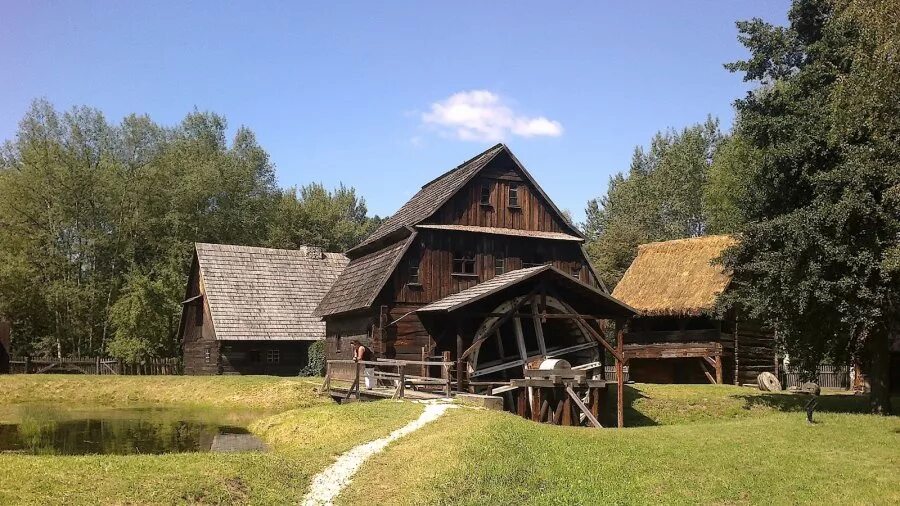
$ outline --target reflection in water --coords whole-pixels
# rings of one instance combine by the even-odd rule
[[[242,427],[206,421],[172,419],[171,413],[167,416],[160,416],[160,410],[143,412],[139,410],[114,412],[107,417],[69,419],[51,410],[43,410],[37,417],[33,411],[16,423],[0,423],[0,452],[13,452],[35,454],[79,455],[88,454],[151,454],[216,451],[260,451],[265,449],[262,442]]]

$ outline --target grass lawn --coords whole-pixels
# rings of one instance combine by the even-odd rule
[[[195,408],[249,407],[270,410],[301,406],[275,415],[266,415],[252,424],[251,430],[262,437],[272,450],[268,453],[218,454],[208,453],[157,455],[44,456],[0,454],[0,504],[171,504],[175,503],[240,504],[295,504],[305,493],[313,475],[326,467],[334,457],[361,443],[384,435],[418,416],[423,408],[418,404],[394,402],[362,403],[340,406],[313,395],[313,381],[259,377],[103,377],[30,375],[0,377],[0,388],[13,394],[0,401],[9,408],[17,401],[60,401],[70,405],[189,405]]]
[[[833,392],[823,396],[816,426],[806,424],[802,410],[805,397],[726,386],[639,385],[627,388],[626,431],[542,426],[505,413],[468,409],[449,410],[441,419],[394,443],[363,466],[339,501],[344,504],[492,504],[711,503],[900,503],[900,418],[864,415],[864,398]],[[29,375],[0,377],[0,420],[18,406],[50,401],[74,410],[92,406],[186,406],[196,410],[256,411],[259,417],[249,427],[270,445],[269,453],[65,456],[0,455],[0,504],[199,504],[296,504],[305,494],[312,477],[353,446],[383,436],[420,415],[420,404],[385,401],[339,406],[314,394],[320,380],[259,377],[118,377]]]
[[[466,504],[739,503],[803,503],[900,504],[900,422],[899,418],[843,413],[863,410],[864,398],[837,394],[823,396],[817,425],[808,425],[801,410],[805,397],[785,394],[764,394],[748,388],[716,386],[639,385],[629,391],[629,422],[646,425],[621,431],[557,427],[535,424],[506,413],[466,410],[451,410],[444,418],[399,442],[367,464],[340,498],[343,504]]]

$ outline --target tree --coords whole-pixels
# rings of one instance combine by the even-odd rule
[[[628,175],[617,174],[611,178],[607,192],[602,198],[589,201],[586,210],[586,221],[583,226],[587,239],[586,247],[589,257],[607,286],[614,286],[625,272],[636,254],[636,246],[643,243],[702,235],[706,232],[710,218],[704,199],[710,164],[723,138],[716,120],[709,118],[704,122],[679,131],[660,132],[652,139],[649,149],[636,148]]]
[[[329,191],[317,182],[299,188],[288,188],[282,191],[271,227],[268,245],[279,248],[295,248],[302,245],[317,246],[331,252],[340,252],[351,248],[372,232],[379,222],[378,217],[368,218],[365,199],[357,196],[355,189],[346,187],[342,184],[333,191]]]
[[[740,132],[751,150],[760,154],[746,159],[754,168],[745,174],[727,176],[732,180],[747,176],[753,191],[741,243],[726,255],[725,264],[734,271],[733,303],[740,303],[774,326],[793,363],[811,371],[826,356],[839,361],[855,355],[868,366],[873,412],[891,413],[888,375],[890,342],[900,339],[900,271],[897,260],[900,231],[900,71],[896,58],[900,44],[900,4],[892,0],[866,1],[795,0],[789,13],[790,27],[776,27],[757,19],[738,23],[741,41],[750,51],[750,59],[727,65],[730,70],[745,73],[745,80],[758,82],[761,86],[737,102]]]
[[[364,204],[353,188],[339,187],[333,194],[314,184],[301,189],[299,199],[294,190],[282,191],[276,185],[273,165],[250,129],[239,127],[229,144],[226,119],[210,112],[193,111],[174,127],[159,126],[146,116],[129,115],[118,124],[109,123],[100,111],[84,106],[60,113],[47,100],[37,100],[21,121],[16,138],[3,144],[0,157],[0,313],[12,320],[16,353],[68,355],[109,354],[131,360],[175,354],[180,305],[194,241],[261,246],[278,240],[285,248],[314,243],[332,250],[346,249],[356,243],[372,226]]]

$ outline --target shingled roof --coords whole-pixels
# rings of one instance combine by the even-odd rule
[[[638,247],[638,254],[613,292],[613,296],[630,305],[646,315],[695,316],[714,309],[717,297],[726,289],[732,278],[720,265],[714,264],[714,260],[721,256],[724,250],[737,242],[733,236],[719,235],[644,244]]]
[[[315,316],[323,317],[369,307],[373,302],[416,235],[412,233],[408,238],[376,251],[352,260],[340,275],[323,298],[314,312]]]
[[[312,314],[317,304],[332,285],[349,260],[341,253],[323,253],[320,248],[306,247],[293,250],[198,243],[194,246],[217,340],[317,340],[325,337],[325,324]]]
[[[551,265],[548,264],[510,271],[492,278],[460,292],[450,295],[421,307],[416,311],[422,313],[451,312],[491,296],[525,282],[536,278],[553,283],[562,288],[561,292],[571,298],[589,306],[592,311],[598,311],[609,316],[631,316],[637,311],[606,293],[582,282]]]
[[[499,143],[453,169],[444,173],[426,184],[407,202],[395,213],[386,219],[373,233],[357,246],[346,252],[352,257],[357,252],[397,231],[416,225],[432,215],[470,181],[500,153],[507,153],[529,182],[559,216],[562,221],[568,225],[574,235],[579,239],[583,238],[580,232],[568,222],[565,217],[534,179],[504,144]]]

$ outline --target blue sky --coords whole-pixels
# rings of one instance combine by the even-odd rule
[[[366,197],[371,213],[391,214],[424,183],[501,139],[507,143],[560,207],[571,211],[580,222],[586,201],[605,192],[610,174],[627,169],[634,146],[646,144],[655,131],[702,121],[708,113],[718,117],[726,129],[733,118],[732,102],[749,89],[740,76],[728,73],[721,65],[747,55],[736,39],[735,20],[758,16],[775,23],[784,24],[789,1],[479,2],[189,2],[40,2],[1,0],[0,17],[0,139],[11,139],[32,98],[45,97],[62,109],[81,104],[101,108],[115,122],[130,112],[146,113],[159,123],[175,124],[194,108],[225,114],[232,129],[243,124],[253,129],[274,163],[282,186],[319,181],[331,187],[341,182],[354,186]]]

